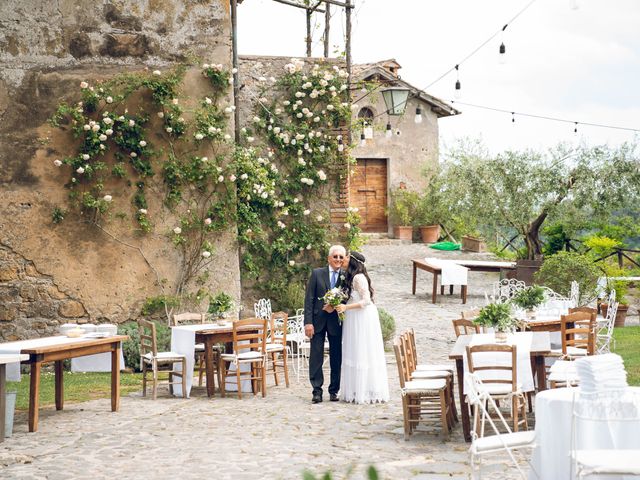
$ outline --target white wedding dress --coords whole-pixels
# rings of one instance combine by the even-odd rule
[[[342,401],[361,403],[368,403],[385,402],[389,400],[389,392],[386,363],[379,317],[377,308],[371,301],[368,282],[364,274],[358,274],[353,279],[353,288],[347,304],[359,304],[360,308],[349,309],[345,313],[342,336],[342,359],[340,397]]]

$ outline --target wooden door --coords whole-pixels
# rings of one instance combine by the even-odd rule
[[[350,183],[351,187],[350,195],[351,205],[358,208],[362,219],[360,226],[364,232],[387,232],[387,217],[386,213],[387,203],[387,159],[357,159],[357,164]]]

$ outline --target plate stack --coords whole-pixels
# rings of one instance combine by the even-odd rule
[[[96,332],[105,334],[103,335],[105,336],[113,336],[117,335],[117,325],[111,324],[99,324],[96,328]]]
[[[610,390],[623,389],[627,387],[627,376],[622,358],[616,354],[611,353],[607,354],[588,356],[575,361],[575,366],[580,382],[581,392],[586,393],[595,393]]]

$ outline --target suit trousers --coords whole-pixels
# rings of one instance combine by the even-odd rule
[[[322,395],[322,388],[324,381],[323,369],[324,357],[324,349],[325,335],[328,339],[329,345],[330,375],[330,383],[328,388],[329,394],[338,394],[340,387],[341,368],[342,356],[342,333],[341,328],[337,335],[331,335],[326,327],[321,331],[316,331],[310,341],[309,376],[310,382],[313,388],[314,394]]]

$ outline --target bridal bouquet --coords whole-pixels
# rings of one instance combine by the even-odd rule
[[[338,287],[334,287],[326,292],[324,296],[319,299],[323,300],[325,305],[330,305],[335,308],[336,306],[341,304],[343,301],[347,300],[347,295],[345,291]],[[338,314],[339,319],[342,323],[345,317],[344,312]]]

